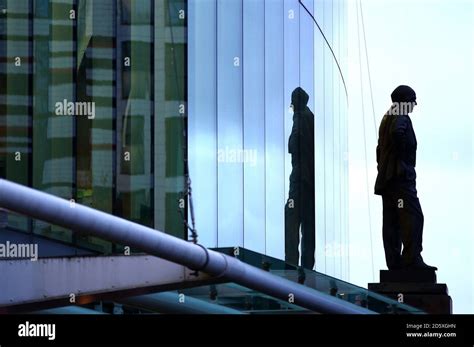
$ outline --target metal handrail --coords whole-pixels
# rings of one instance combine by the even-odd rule
[[[147,253],[224,279],[294,304],[320,313],[343,314],[375,314],[375,312],[312,289],[244,263],[237,259],[147,227],[58,197],[2,179],[0,179],[0,206],[11,211],[67,228],[73,231],[88,234],[138,249]]]

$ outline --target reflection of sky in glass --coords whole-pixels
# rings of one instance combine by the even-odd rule
[[[345,173],[341,152],[345,145],[345,100],[341,99],[342,84],[337,83],[339,77],[330,52],[310,17],[302,8],[297,0],[191,0],[188,7],[189,21],[189,159],[195,202],[195,213],[201,242],[207,246],[241,246],[279,258],[284,258],[284,208],[289,188],[289,177],[292,167],[287,145],[293,122],[292,112],[288,112],[292,91],[299,85],[310,94],[309,106],[315,113],[317,212],[317,269],[338,277],[347,276],[347,258],[331,258],[326,263],[325,246],[327,242],[340,244],[346,240],[347,232],[343,219],[346,213],[347,197],[343,189]],[[344,47],[342,30],[344,2],[304,0],[305,5],[317,18],[339,57]],[[232,163],[218,160],[215,152],[227,149],[255,150],[258,155],[256,163]]]
[[[418,97],[418,105],[412,117],[418,141],[418,152],[417,165],[419,198],[425,215],[424,242],[424,257],[427,263],[438,266],[438,282],[447,284],[452,298],[455,313],[474,313],[474,257],[472,253],[474,245],[473,158],[474,106],[474,63],[474,2],[467,0],[461,1],[401,0],[363,0],[363,6],[374,98],[375,115],[377,127],[383,114],[390,105],[390,93],[398,84],[408,84],[414,88]],[[349,120],[350,176],[350,241],[355,255],[351,258],[350,280],[361,285],[378,280],[366,266],[371,263],[371,256],[367,249],[370,244],[367,205],[366,178],[363,149],[361,103],[356,7],[356,2],[349,1],[349,72],[350,114]],[[376,141],[368,83],[363,42],[361,41],[368,158],[369,170],[369,188],[372,217],[372,230],[375,270],[386,268],[381,235],[381,198],[372,194],[376,174],[375,151]],[[358,248],[367,252],[357,252]]]

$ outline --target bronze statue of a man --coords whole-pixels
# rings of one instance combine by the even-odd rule
[[[421,255],[422,249],[422,238],[424,218],[416,190],[416,174],[415,170],[416,160],[417,141],[409,114],[417,104],[415,91],[408,86],[402,85],[396,88],[391,95],[392,105],[381,121],[377,149],[378,174],[375,185],[375,194],[382,196],[383,206],[383,240],[387,265],[389,269],[418,268],[437,270],[436,267],[425,264]]]

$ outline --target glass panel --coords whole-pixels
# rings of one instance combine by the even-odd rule
[[[248,159],[244,161],[244,175],[243,179],[244,201],[243,221],[244,225],[244,246],[259,252],[265,253],[265,210],[265,123],[264,118],[255,115],[265,115],[265,106],[262,101],[265,97],[265,24],[263,20],[265,5],[263,1],[243,0],[243,61],[243,115],[244,149]]]
[[[314,271],[305,269],[304,271],[306,278],[304,285],[316,290],[355,304],[362,306],[379,313],[391,314],[392,313],[423,313],[423,311],[391,299],[363,288],[324,274]],[[301,271],[296,267],[281,260],[241,248],[236,253],[234,248],[219,248],[218,251],[231,256],[236,256],[240,260],[248,264],[265,269],[278,276],[297,282]]]
[[[265,125],[265,200],[266,250],[267,254],[280,258],[284,258],[284,219],[285,189],[285,164],[284,160],[287,149],[287,141],[284,137],[285,129],[284,117],[288,116],[289,97],[284,95],[284,44],[283,40],[284,32],[283,22],[284,18],[284,1],[265,1],[265,8]]]
[[[270,314],[274,313],[281,314],[296,313],[300,314],[305,313],[313,313],[313,312],[293,304],[287,302],[247,288],[233,283],[226,283],[180,290],[179,293],[183,294],[187,297],[192,297],[210,303],[220,305],[240,311],[249,314]]]
[[[304,72],[303,68],[309,69],[308,74],[311,70],[310,64],[303,67],[302,62],[303,64],[300,47],[306,45],[311,48],[311,42],[301,42],[300,29],[300,6],[297,0],[285,0],[284,5],[283,19],[284,27],[283,37],[284,47],[284,64],[282,73],[284,74],[284,90],[283,98],[284,106],[287,111],[283,114],[284,132],[284,137],[283,142],[285,146],[284,155],[284,180],[280,184],[284,184],[285,198],[285,203],[289,196],[289,178],[292,171],[292,160],[291,156],[288,152],[288,140],[292,131],[293,123],[293,112],[288,109],[291,103],[291,95],[294,89],[299,86],[304,88],[301,84],[301,70]],[[309,101],[314,97],[309,93],[309,90],[305,89],[309,96]]]
[[[153,25],[153,9],[152,2],[142,1],[128,1],[122,0],[120,9],[122,21],[122,25],[117,28],[117,46],[122,48],[118,57],[120,72],[119,77],[120,95],[117,99],[117,161],[119,165],[117,175],[117,212],[124,218],[149,226],[153,226],[154,183],[153,174],[153,119],[154,115],[153,100],[153,61],[152,57],[154,36]]]
[[[333,228],[334,239],[333,248],[340,249],[342,245],[341,240],[341,225],[342,209],[341,200],[342,194],[341,189],[343,177],[341,170],[341,128],[341,108],[345,106],[345,101],[340,98],[342,84],[337,66],[333,60],[332,67],[333,65],[333,102],[334,108],[333,113],[334,117],[333,124],[333,149],[334,181],[334,230]],[[334,52],[337,57],[341,57],[339,46],[340,41],[339,36],[340,29],[339,6],[339,2],[333,2],[333,16],[334,20],[333,31],[332,45]],[[341,278],[342,273],[342,262],[341,256],[337,255],[334,258],[334,271],[330,275]]]
[[[76,123],[76,148],[77,202],[112,214],[114,210],[114,174],[113,159],[115,152],[115,143],[114,128],[115,112],[114,108],[115,100],[115,24],[114,17],[109,15],[115,11],[115,0],[105,0],[101,2],[101,6],[86,0],[78,0],[78,24],[77,79],[77,102],[86,103],[88,110],[93,111],[93,116],[77,118]],[[79,236],[76,244],[107,253],[112,251],[112,243],[94,237],[86,236]]]
[[[324,53],[326,49],[324,39],[321,35],[316,32],[314,39],[314,81],[315,85],[314,90],[315,110],[314,108],[315,120],[315,198],[316,208],[315,217],[316,239],[316,247],[315,258],[317,271],[326,272],[326,214],[325,201],[326,197],[325,174],[326,167],[325,152],[325,104],[325,74],[324,74],[326,62]],[[321,1],[315,1],[314,6],[314,15],[318,23],[324,26],[324,3]]]
[[[324,151],[325,165],[324,169],[325,187],[325,199],[324,203],[325,219],[325,242],[326,249],[332,249],[335,245],[335,222],[336,216],[335,195],[335,176],[334,167],[335,163],[334,158],[335,153],[334,144],[335,139],[334,132],[335,132],[334,125],[334,75],[333,70],[336,68],[329,48],[324,44],[324,60],[325,64],[324,77],[324,83],[325,107],[323,116],[325,117],[324,124]],[[332,11],[333,11],[333,1],[325,0],[324,5],[324,25],[326,37],[332,47],[333,39],[333,31],[334,23]],[[334,274],[335,270],[335,261],[334,257],[326,257],[326,267],[324,272],[330,274]]]
[[[218,86],[217,103],[217,146],[218,156],[217,169],[218,227],[219,235],[218,246],[230,246],[243,245],[243,168],[241,157],[237,155],[243,149],[242,132],[242,21],[242,5],[241,1],[217,0],[217,44],[219,48],[217,60],[217,82]]]
[[[62,0],[48,3],[35,1],[34,32],[34,53],[35,61],[33,99],[33,187],[69,200],[74,198],[75,175],[73,171],[74,163],[74,117],[68,115],[67,109],[61,110],[57,108],[75,102],[76,55],[74,34],[75,20],[71,19],[73,0]],[[72,242],[72,233],[68,230],[39,221],[33,221],[34,233],[68,242]]]
[[[30,1],[16,1],[10,0],[2,3],[2,8],[6,9],[6,14],[2,14],[2,43],[0,56],[2,67],[2,83],[0,114],[2,125],[1,141],[2,145],[0,164],[1,176],[9,180],[25,185],[30,183],[29,173],[31,162],[31,118],[30,114],[31,104],[31,99],[30,95],[32,64],[30,36],[31,30],[28,14],[30,10]],[[21,231],[29,231],[29,223],[27,218],[14,214],[8,214],[8,226]]]
[[[182,3],[161,1],[155,2],[155,26],[154,81],[155,85],[154,92],[155,131],[154,136],[154,173],[155,179],[154,200],[155,228],[180,238],[187,238],[188,231],[183,222],[187,215],[187,200],[184,194],[185,180],[183,176],[186,146],[184,134],[187,122],[187,32],[183,25],[186,21],[187,13],[186,1]],[[173,14],[175,20],[168,22],[168,14]]]
[[[217,91],[217,43],[216,39],[217,31],[217,13],[216,2],[211,0],[189,2],[189,97],[189,158],[190,174],[192,178],[194,199],[199,202],[194,205],[197,222],[199,226],[199,242],[208,247],[216,247],[218,242],[217,213],[217,107],[216,99]]]

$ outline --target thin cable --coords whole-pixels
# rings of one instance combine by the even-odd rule
[[[361,93],[362,116],[363,124],[363,133],[364,145],[365,161],[366,179],[367,183],[366,187],[367,193],[368,212],[369,224],[370,252],[371,250],[371,261],[372,275],[374,281],[375,279],[374,261],[373,250],[372,233],[371,220],[370,195],[369,191],[368,166],[367,146],[365,126],[365,117],[364,96],[362,75],[362,59],[360,37],[360,33],[359,14],[358,9],[356,3],[357,19],[357,32],[358,42],[359,62]]]
[[[312,19],[313,20],[324,39],[331,52],[339,71],[340,77],[341,75],[342,82],[344,86],[346,97],[346,101],[348,105],[348,93],[347,88],[343,74],[341,68],[333,50],[322,30],[318,23],[313,15],[303,3],[302,0],[299,0],[299,4],[302,6]]]
[[[364,18],[363,15],[362,2],[363,1],[359,0],[359,4],[361,16],[361,20],[365,47],[366,60],[368,75],[369,84],[371,100],[372,108],[373,124],[374,122],[375,137],[377,140],[377,128],[375,114],[374,101],[372,87],[371,77],[370,70],[370,66],[369,62],[367,44],[365,30]]]
[[[183,223],[188,231],[191,233],[191,241],[196,244],[198,243],[198,235],[195,226],[195,219],[192,195],[191,180],[189,172],[187,145],[187,109],[183,117],[180,116],[182,128],[183,143],[182,148],[183,152],[184,172],[184,185],[185,189],[184,193],[184,197],[188,199],[190,216],[191,216],[191,226],[188,222],[181,208],[177,209],[183,219]],[[171,5],[168,9],[168,13],[170,22],[170,33],[172,45],[172,51],[174,70],[176,85],[176,90],[179,100],[184,101],[181,94],[181,89],[179,83],[176,54],[175,49],[176,44],[174,38],[174,31],[173,29],[174,25],[172,22]],[[175,12],[177,9],[176,4],[173,4]]]

